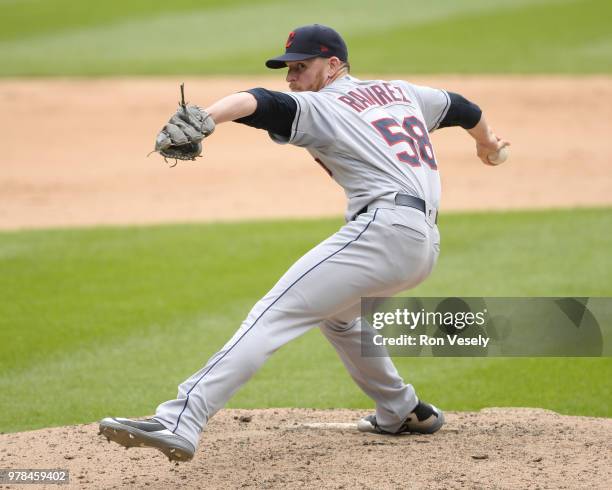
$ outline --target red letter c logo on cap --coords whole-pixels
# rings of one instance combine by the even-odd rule
[[[295,36],[295,32],[291,31],[289,35],[285,46],[287,48],[289,48],[293,42],[293,40]]]

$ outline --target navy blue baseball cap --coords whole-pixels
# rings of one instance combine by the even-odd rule
[[[297,28],[290,33],[285,46],[286,50],[284,55],[273,58],[266,61],[266,67],[273,69],[286,68],[286,61],[301,61],[307,59],[318,57],[330,58],[335,56],[344,62],[348,62],[348,52],[346,44],[340,35],[333,29],[323,25],[313,24]]]

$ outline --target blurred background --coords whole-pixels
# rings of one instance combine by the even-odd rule
[[[0,73],[5,76],[223,74],[265,74],[262,61],[283,46],[288,32],[298,25],[322,23],[335,27],[347,40],[353,66],[361,72],[414,74],[449,73],[543,73],[608,73],[611,69],[609,17],[611,6],[606,0],[498,0],[494,2],[475,0],[460,2],[437,0],[426,5],[413,0],[400,0],[386,6],[376,5],[364,0],[312,0],[306,5],[294,1],[176,0],[170,3],[157,0],[82,2],[66,0],[3,0],[0,37],[2,44]]]

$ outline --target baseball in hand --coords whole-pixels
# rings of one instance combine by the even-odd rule
[[[487,158],[490,164],[494,165],[498,165],[506,161],[508,157],[509,153],[507,145],[499,150],[488,154]]]

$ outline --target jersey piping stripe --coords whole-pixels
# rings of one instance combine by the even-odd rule
[[[199,383],[205,377],[252,329],[268,310],[275,304],[297,283],[310,272],[320,265],[346,248],[352,243],[356,242],[363,234],[367,230],[371,223],[375,221],[378,209],[376,209],[372,218],[366,225],[362,231],[353,239],[348,242],[338,250],[326,257],[306,271],[291,284],[268,306],[264,310],[254,322],[232,346],[218,359],[213,363],[207,371],[203,373],[190,389],[188,390],[184,406],[180,413],[175,426],[172,432],[175,433],[180,423],[182,416],[188,405],[190,394]]]
[[[446,91],[442,91],[444,94],[446,98],[446,104],[441,113],[435,124],[427,131],[432,131],[438,128],[440,124],[446,115],[450,106],[450,97]]]

